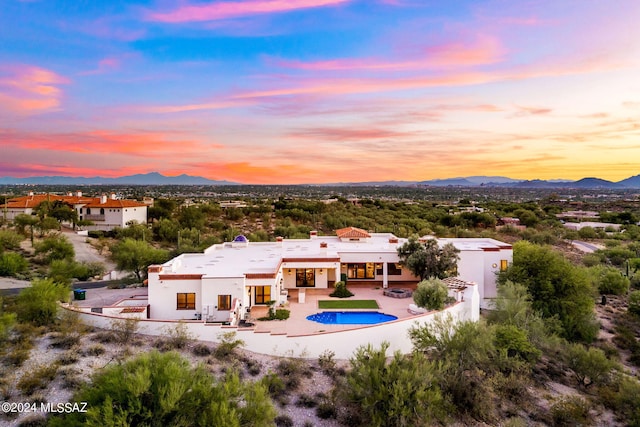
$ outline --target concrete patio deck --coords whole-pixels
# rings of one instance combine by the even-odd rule
[[[255,333],[281,334],[291,336],[307,335],[322,332],[340,331],[373,327],[377,325],[334,325],[317,323],[306,319],[307,316],[323,311],[343,311],[318,309],[318,300],[341,300],[328,296],[334,289],[306,289],[306,303],[299,303],[297,296],[293,291],[286,309],[290,310],[290,317],[286,320],[258,321],[257,319],[267,315],[267,307],[252,307],[250,322],[255,323]],[[347,311],[375,311],[396,316],[399,320],[414,316],[407,311],[409,304],[413,303],[413,298],[406,298],[402,299],[384,296],[382,288],[368,287],[350,287],[349,290],[355,295],[348,299],[369,300],[376,300],[379,306],[379,310],[343,310]]]

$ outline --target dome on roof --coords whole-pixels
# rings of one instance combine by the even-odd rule
[[[243,235],[239,235],[235,237],[233,241],[235,243],[247,243],[248,241],[248,239]]]

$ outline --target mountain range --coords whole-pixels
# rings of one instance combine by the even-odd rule
[[[577,181],[565,180],[519,180],[501,176],[474,176],[422,181],[381,181],[359,182],[343,182],[317,185],[329,186],[422,186],[445,187],[449,186],[464,187],[499,187],[522,188],[544,188],[623,189],[640,188],[640,174],[617,182],[609,181],[593,177],[583,178]],[[202,177],[183,174],[176,176],[166,176],[156,172],[152,173],[131,175],[114,178],[100,177],[39,176],[26,178],[0,177],[0,185],[15,185],[19,184],[42,185],[204,185],[208,186],[243,185],[240,183],[222,180],[212,180]]]

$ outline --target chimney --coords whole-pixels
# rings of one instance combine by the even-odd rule
[[[78,198],[82,197],[82,193],[81,191],[77,191],[76,194],[76,195]]]
[[[33,197],[34,195],[33,191],[29,191],[28,196]]]
[[[73,193],[72,192],[68,192],[67,195],[67,196],[71,196],[69,197],[73,196]]]
[[[281,247],[283,242],[283,237],[279,236],[276,237],[277,246]]]
[[[116,194],[112,192],[110,195],[111,200],[116,200]]]
[[[103,204],[105,204],[107,202],[107,198],[106,194],[102,194],[101,197],[100,203]]]
[[[398,244],[399,241],[397,237],[392,237],[390,238],[389,239],[389,243],[392,244]]]
[[[418,243],[423,243],[423,244],[427,242],[428,239],[425,237],[420,237],[418,241],[420,242]]]
[[[312,239],[317,237],[318,236],[318,232],[316,230],[312,230],[311,232],[310,230],[310,238]]]
[[[325,242],[321,242],[320,245],[320,252],[324,254],[328,253],[327,252],[328,244]]]

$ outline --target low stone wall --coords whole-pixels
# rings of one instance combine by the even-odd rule
[[[350,359],[358,347],[370,345],[378,349],[383,342],[390,343],[389,354],[396,351],[411,353],[412,345],[407,332],[414,325],[433,321],[437,316],[450,315],[456,320],[477,320],[478,294],[475,286],[464,299],[442,311],[435,311],[412,317],[380,324],[339,331],[317,333],[306,335],[293,335],[262,333],[255,332],[251,329],[208,324],[198,321],[183,321],[190,333],[199,340],[205,341],[218,342],[220,334],[232,331],[236,332],[238,338],[245,342],[244,349],[258,353],[276,356],[290,356],[306,358],[318,358],[325,350],[333,351],[337,359]],[[176,326],[177,321],[165,320],[141,319],[139,323],[139,333],[156,336],[162,336]],[[100,328],[110,328],[113,321],[122,318],[120,317],[82,311],[70,306],[64,306],[64,308],[77,311],[82,321]]]

